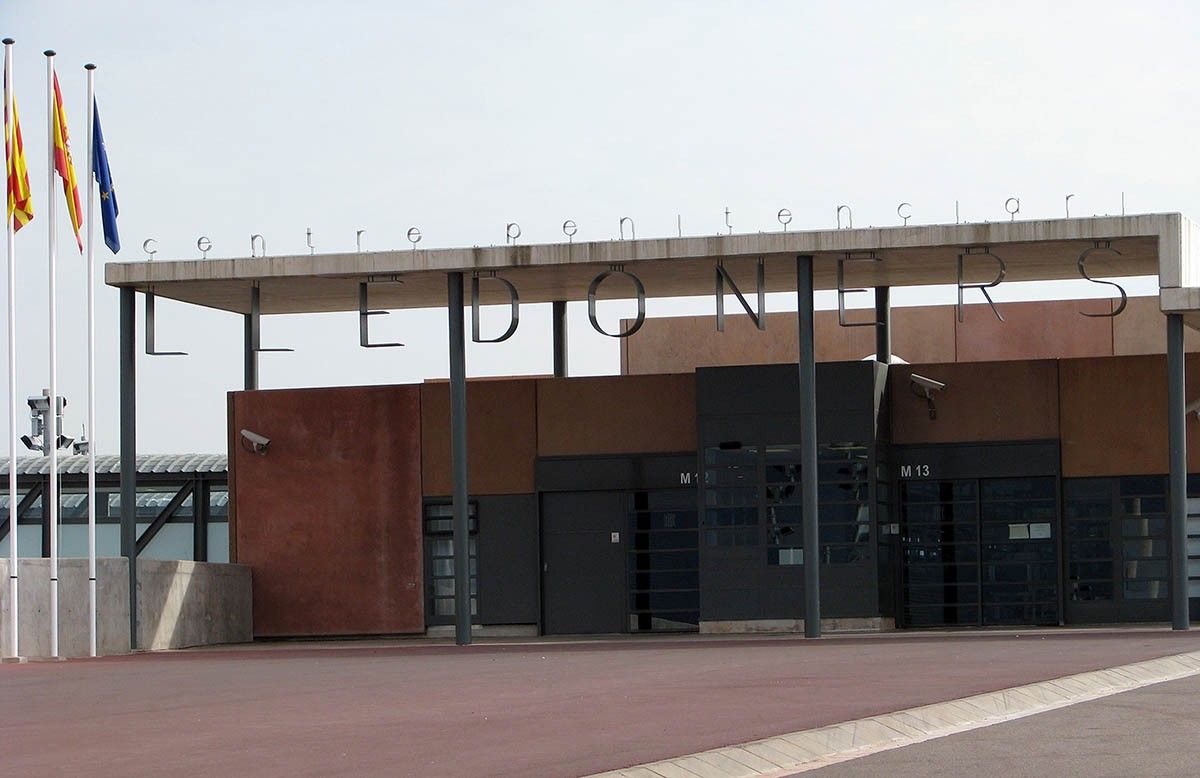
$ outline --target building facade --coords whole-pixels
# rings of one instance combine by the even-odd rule
[[[1116,321],[1081,318],[1075,308],[1104,301],[1011,304],[1002,308],[1016,342],[1037,342],[1035,323],[1069,310],[1065,343],[1082,343],[1100,355],[975,361],[965,347],[947,361],[886,365],[873,360],[826,361],[817,366],[818,511],[822,617],[827,629],[855,629],[1082,624],[1169,620],[1165,356],[1127,352],[1152,349],[1165,339],[1160,329],[1114,339]],[[721,632],[801,629],[805,604],[798,374],[784,347],[779,363],[686,368],[687,358],[661,361],[668,372],[606,377],[480,380],[467,383],[471,608],[473,624],[548,635],[671,631]],[[255,632],[259,636],[414,633],[450,626],[455,617],[447,383],[421,385],[235,392],[229,396],[231,559],[253,567]],[[1200,613],[1200,515],[1189,521],[1191,611]],[[656,326],[674,342],[686,319],[648,323],[642,348],[654,351]],[[239,445],[239,430],[255,429],[273,440],[266,455]],[[790,329],[773,320],[756,343],[769,356]],[[1188,512],[1200,514],[1200,477],[1189,478]],[[914,375],[945,385],[927,397]],[[977,322],[987,307],[971,306],[966,321]],[[936,319],[947,311],[930,309],[909,314]]]

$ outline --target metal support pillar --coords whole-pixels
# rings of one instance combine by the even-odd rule
[[[1169,440],[1170,546],[1170,585],[1173,629],[1184,630],[1189,628],[1188,576],[1187,565],[1187,484],[1185,371],[1184,350],[1184,322],[1180,314],[1167,314]]]
[[[252,314],[244,314],[244,390],[256,390],[258,386],[258,346],[260,342],[258,330],[259,324],[259,318]],[[260,289],[255,285],[251,290],[251,303],[252,309],[258,309]]]
[[[553,353],[553,376],[558,377],[566,377],[568,372],[568,359],[567,306],[566,301],[553,301],[552,306]]]
[[[875,287],[876,329],[876,361],[885,364],[890,363],[892,352],[891,323],[890,286]]]
[[[451,441],[453,488],[452,500],[455,596],[455,638],[458,645],[471,644],[471,610],[467,473],[467,437],[465,368],[464,283],[463,272],[447,273],[448,290],[449,346]]]
[[[129,591],[130,642],[131,649],[138,649],[137,630],[137,577],[136,496],[136,340],[135,289],[122,287],[120,291],[119,334],[120,442],[120,514],[121,554],[128,559]]]
[[[817,483],[816,387],[815,382],[813,255],[797,255],[797,297],[799,332],[799,370],[801,449],[801,470],[805,599],[804,623],[806,637],[816,638],[821,636],[820,613],[820,564]]]

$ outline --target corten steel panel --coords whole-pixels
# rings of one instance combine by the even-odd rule
[[[229,497],[227,505],[227,525],[229,562],[239,564],[237,538],[236,471],[237,454],[240,448],[237,444],[239,439],[239,428],[235,427],[234,421],[236,413],[235,408],[235,392],[228,392],[226,409],[227,413],[227,488]]]
[[[1050,360],[978,363],[896,365],[891,367],[889,377],[892,408],[892,439],[895,444],[1055,439],[1059,433],[1058,381],[1056,363]],[[947,388],[935,393],[936,419],[930,419],[925,399],[912,391],[910,377],[912,372],[945,383]]]
[[[1060,301],[1000,303],[997,307],[1006,320],[1002,322],[985,306],[973,306],[965,312],[964,321],[956,325],[957,360],[961,362],[1101,356],[1110,356],[1113,352],[1113,319],[1082,316],[1080,311],[1096,312],[1111,311],[1111,303],[1106,300],[1087,300],[1064,303]]]
[[[796,363],[799,355],[797,319],[795,312],[779,312],[767,314],[765,331],[756,329],[749,317],[743,314],[726,316],[726,332],[717,332],[713,316],[649,318],[638,334],[622,341],[622,371],[626,374],[650,374],[690,372],[700,367]],[[893,307],[892,316],[893,353],[909,362],[939,362],[955,360],[954,311],[952,306]],[[837,311],[816,311],[814,337],[817,361],[824,362],[856,360],[875,355],[875,333],[873,327],[844,327],[839,324]],[[848,311],[848,322],[871,321],[875,312],[873,308]]]
[[[406,633],[423,631],[419,407],[419,386],[386,386],[241,392],[232,393],[231,436],[231,467],[236,479],[237,550],[239,562],[252,567],[254,634],[258,636]],[[267,454],[260,456],[243,450],[236,432],[245,427],[272,439]]]
[[[468,380],[467,395],[468,486],[472,494],[506,495],[532,493],[534,489],[534,465],[536,457],[536,381],[531,379],[503,380]],[[448,496],[453,490],[450,449],[449,384],[444,382],[430,382],[421,385],[422,491],[427,496]]]
[[[1114,355],[1157,354],[1166,354],[1166,318],[1159,308],[1159,299],[1155,297],[1137,297],[1129,299],[1126,309],[1122,314],[1112,319],[1113,327]],[[1184,328],[1186,351],[1200,351],[1200,333],[1189,327]]]
[[[629,376],[552,379],[538,379],[537,384],[538,456],[633,453],[671,453],[696,449],[695,379],[693,374],[677,375]]]
[[[956,313],[954,306],[921,306],[917,307],[892,307],[892,328],[893,354],[909,363],[931,363],[956,361],[955,327]]]
[[[1167,363],[1164,355],[1143,355],[1097,359],[1063,360],[1059,363],[1061,391],[1063,477],[1163,474],[1168,471],[1167,410]],[[1186,416],[1189,472],[1195,470],[1200,460],[1200,425],[1194,413]],[[1191,354],[1185,359],[1189,384],[1186,397],[1189,401],[1200,395],[1200,355]]]

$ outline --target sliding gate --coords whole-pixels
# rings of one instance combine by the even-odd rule
[[[898,452],[898,474],[900,578],[898,610],[902,626],[915,627],[1013,625],[1057,625],[1061,618],[1057,445],[1051,444],[935,447]]]

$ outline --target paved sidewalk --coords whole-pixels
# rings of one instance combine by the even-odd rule
[[[1161,684],[982,729],[882,753],[800,774],[817,778],[862,778],[885,776],[924,778],[1001,775],[1011,778],[1133,778],[1138,776],[1191,777],[1200,774],[1200,676]]]
[[[15,775],[48,775],[77,770],[110,775],[255,775],[574,776],[596,772],[1096,669],[1200,649],[1200,637],[1164,630],[1054,631],[1012,634],[872,635],[806,641],[801,638],[694,638],[480,644],[463,648],[410,641],[394,644],[273,645],[0,667],[0,715],[4,772]]]

